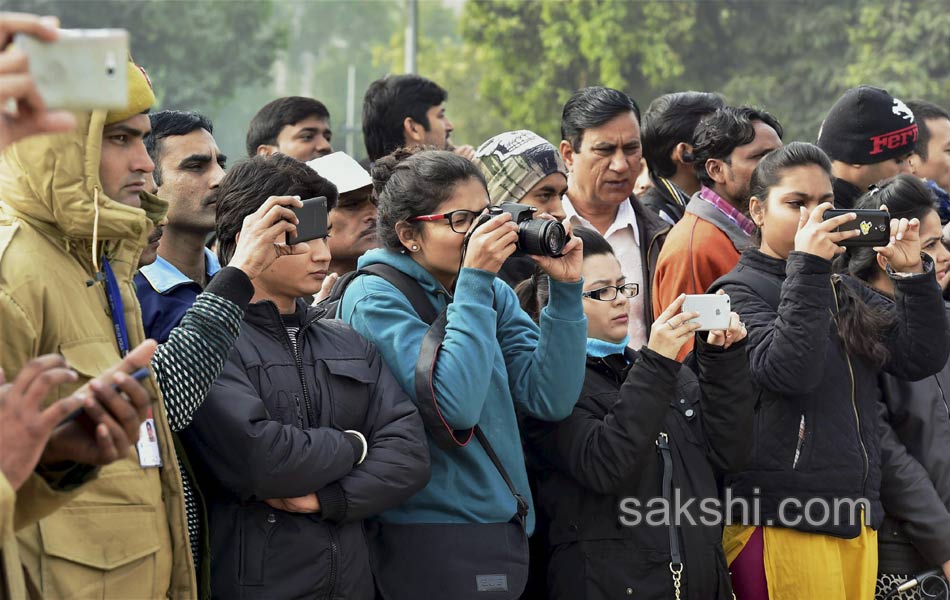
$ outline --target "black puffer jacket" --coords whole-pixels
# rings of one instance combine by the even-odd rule
[[[830,261],[806,253],[792,252],[787,261],[768,257],[756,249],[744,252],[736,268],[713,285],[710,292],[722,287],[730,294],[732,306],[749,328],[749,364],[759,391],[755,424],[752,462],[747,470],[725,478],[735,497],[752,499],[760,489],[761,518],[756,524],[786,525],[795,529],[852,538],[859,534],[862,522],[846,503],[838,503],[838,519],[822,520],[819,505],[813,503],[812,523],[802,519],[800,507],[813,498],[825,499],[833,508],[835,500],[869,500],[871,526],[878,530],[883,520],[882,495],[896,515],[904,513],[901,494],[882,486],[882,457],[886,481],[891,481],[905,469],[894,452],[882,452],[881,439],[887,439],[875,367],[861,357],[846,355],[834,319],[848,296],[835,288],[847,284],[867,305],[888,303],[861,283],[845,276],[833,284]],[[925,258],[925,274],[894,278],[896,296],[894,324],[885,342],[891,355],[883,370],[905,379],[918,380],[938,372],[945,364],[950,349],[946,317],[930,259]],[[785,505],[785,520],[780,522],[778,508],[784,498],[796,498],[800,506]],[[735,513],[736,522],[743,522],[741,514]],[[804,418],[804,437],[799,437]]]
[[[950,559],[950,361],[936,375],[914,382],[901,380],[887,374],[881,374],[881,385],[889,423],[907,452],[925,468],[929,478],[922,480],[918,477],[903,488],[902,493],[919,501],[919,510],[901,520],[887,513],[878,537],[879,545],[879,571],[883,573],[912,574],[936,567]]]
[[[212,557],[212,595],[217,598],[289,598],[368,599],[375,595],[361,521],[399,503],[423,487],[429,477],[429,459],[423,426],[417,411],[383,363],[376,349],[341,321],[321,319],[323,310],[311,308],[299,301],[296,315],[282,318],[271,301],[250,305],[240,334],[223,371],[183,437],[191,459],[195,463],[208,504]],[[316,492],[321,508],[321,514],[298,514],[275,510],[264,499],[301,497]],[[366,461],[356,466],[362,446],[343,430],[359,430],[368,442]],[[296,356],[285,325],[299,326]]]
[[[674,598],[669,524],[624,526],[621,516],[630,524],[635,500],[645,516],[650,498],[663,498],[662,476],[665,468],[656,444],[661,431],[667,434],[671,450],[673,489],[678,490],[681,506],[694,498],[688,511],[694,523],[684,518],[677,534],[683,557],[683,597],[695,600],[732,599],[732,589],[721,544],[722,528],[702,524],[701,499],[718,497],[715,470],[741,469],[749,452],[754,398],[742,342],[726,351],[708,345],[697,336],[696,372],[647,349],[627,355],[632,367],[620,355],[589,360],[582,394],[570,417],[559,424],[526,419],[526,433],[531,452],[547,468],[541,471],[537,507],[548,520],[551,551],[548,580],[550,598],[581,600],[628,598],[667,600]]]

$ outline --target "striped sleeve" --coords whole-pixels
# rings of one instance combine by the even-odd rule
[[[171,333],[167,342],[159,346],[153,358],[152,363],[164,400],[170,428],[174,431],[181,431],[191,423],[194,413],[201,405],[222,369],[239,333],[244,312],[254,289],[243,273],[234,269],[245,281],[241,281],[227,268],[216,276],[205,292],[199,294],[194,304],[185,314],[181,322]],[[215,286],[224,274],[224,285]]]

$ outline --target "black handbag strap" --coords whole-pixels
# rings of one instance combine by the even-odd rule
[[[407,298],[421,319],[430,326],[423,338],[415,370],[415,387],[418,407],[425,426],[433,440],[442,450],[450,450],[467,445],[474,434],[516,500],[517,508],[515,517],[522,528],[526,528],[525,520],[529,509],[526,499],[518,492],[490,443],[478,425],[469,430],[453,430],[441,415],[432,382],[438,353],[444,340],[447,321],[447,308],[437,314],[425,291],[415,279],[388,265],[377,263],[361,268],[358,273],[376,275],[390,282]]]
[[[437,357],[444,339],[447,320],[447,310],[443,310],[432,322],[423,339],[415,369],[414,380],[418,408],[427,429],[435,444],[440,448],[447,451],[466,446],[470,442],[475,428],[467,430],[456,430],[449,426],[442,415],[437,401],[433,381]]]
[[[673,463],[668,434],[662,431],[656,440],[656,444],[663,464],[662,483],[662,492],[668,506],[673,507],[672,479],[673,475]],[[672,516],[668,527],[671,559],[669,567],[672,574],[675,594],[675,598],[679,600],[681,591],[681,575],[684,567],[681,554],[678,528]]]
[[[476,425],[474,428],[474,434],[490,459],[502,477],[509,490],[516,500],[517,506],[516,518],[521,526],[525,529],[526,525],[525,520],[529,510],[528,504],[524,497],[518,492],[501,462],[497,456],[480,426]]]

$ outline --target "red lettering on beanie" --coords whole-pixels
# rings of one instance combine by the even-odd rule
[[[868,154],[873,155],[882,153],[885,149],[896,150],[908,145],[916,141],[918,136],[918,128],[917,124],[913,124],[907,127],[869,138],[872,143],[872,151]]]

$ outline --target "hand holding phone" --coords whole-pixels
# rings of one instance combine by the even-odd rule
[[[822,221],[827,221],[834,218],[851,213],[856,214],[857,218],[836,227],[833,231],[842,232],[856,230],[861,233],[855,237],[839,240],[837,244],[843,247],[867,247],[886,246],[889,240],[890,220],[888,212],[883,210],[857,209],[846,210],[836,209],[831,209],[824,212]]]
[[[854,221],[856,216],[854,211],[847,211],[832,217],[825,218],[825,214],[834,210],[832,202],[823,202],[809,212],[804,206],[800,206],[800,214],[798,228],[794,238],[794,250],[830,261],[837,255],[845,251],[844,247],[839,244],[843,241],[860,235],[860,230],[852,229],[838,231],[838,228]]]
[[[328,218],[327,199],[324,195],[304,200],[301,207],[290,207],[290,209],[298,219],[296,235],[291,235],[288,231],[286,244],[290,245],[307,242],[316,239],[325,238],[328,233]]]
[[[55,109],[65,109],[77,111],[125,109],[129,102],[127,79],[128,75],[129,39],[128,32],[120,29],[105,29],[71,30],[58,30],[57,40],[43,41],[29,35],[20,34],[15,37],[14,44],[29,58],[29,70],[40,96],[47,107]]]
[[[682,309],[683,313],[698,313],[698,316],[690,321],[699,325],[698,331],[727,330],[730,325],[731,312],[730,297],[725,294],[700,294],[698,295],[686,295]]]
[[[55,18],[16,13],[0,13],[0,52],[4,52],[4,59],[0,65],[0,152],[16,141],[36,134],[65,132],[75,126],[75,118],[70,113],[62,111],[48,111],[37,89],[35,80],[29,75],[29,60],[21,50],[6,48],[15,35],[28,35],[40,40],[51,41],[58,38],[58,22]]]
[[[64,461],[93,465],[104,465],[125,456],[138,437],[141,424],[147,417],[153,401],[149,392],[140,382],[149,376],[148,366],[157,346],[155,340],[146,340],[134,348],[117,364],[76,392],[83,399],[82,412],[74,419],[68,418],[56,428],[40,460],[41,464],[52,464]]]

